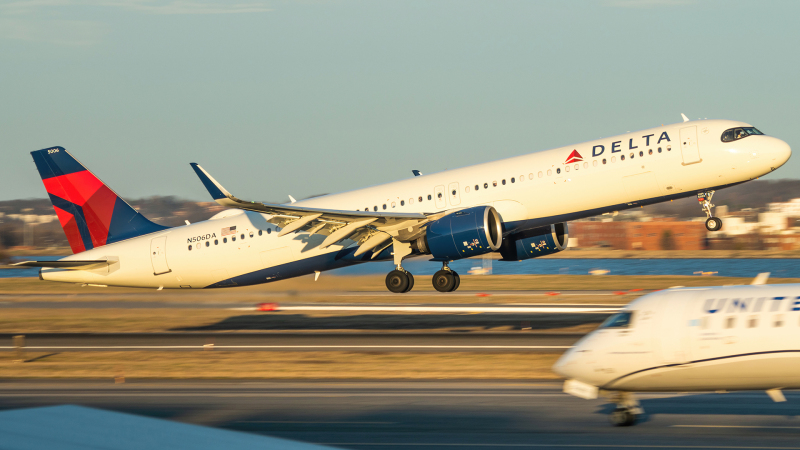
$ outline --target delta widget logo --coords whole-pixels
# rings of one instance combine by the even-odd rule
[[[583,161],[583,158],[577,150],[573,150],[570,154],[566,160],[564,164],[570,164]]]

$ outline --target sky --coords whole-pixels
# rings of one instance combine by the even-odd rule
[[[47,197],[29,152],[56,145],[63,146],[125,199],[167,194],[198,201],[211,200],[188,164],[196,161],[239,198],[275,202],[349,190],[410,177],[412,168],[431,173],[681,121],[681,116],[742,120],[800,149],[800,89],[800,26],[800,1],[602,0],[598,1],[438,0],[293,1],[31,0],[0,3],[0,200]],[[800,155],[768,178],[800,178]]]

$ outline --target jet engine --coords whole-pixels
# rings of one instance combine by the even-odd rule
[[[568,224],[564,222],[523,231],[506,237],[502,244],[500,251],[503,261],[516,261],[523,260],[560,252],[567,248],[568,238]]]
[[[492,206],[478,206],[458,211],[433,222],[428,225],[425,236],[416,240],[415,247],[421,253],[429,253],[433,255],[435,261],[448,261],[460,259],[496,251],[502,246],[502,222],[498,213]]]

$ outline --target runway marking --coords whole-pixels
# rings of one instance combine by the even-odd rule
[[[398,422],[388,422],[366,421],[269,421],[252,420],[248,421],[237,421],[236,423],[268,424],[328,424],[345,425],[349,424],[368,425],[391,425],[400,423]]]
[[[511,349],[568,349],[573,346],[539,346],[487,345],[481,346],[469,345],[213,345],[214,349],[312,349],[379,349],[383,348],[402,349]],[[78,350],[82,349],[93,350],[104,350],[123,349],[132,350],[139,349],[143,350],[160,349],[193,349],[204,350],[208,348],[204,345],[168,346],[162,346],[25,346],[26,350],[42,350],[46,349],[63,350]],[[12,346],[1,346],[0,350],[11,350],[17,348]]]
[[[513,398],[520,397],[540,398],[559,397],[567,397],[568,395],[563,393],[543,394],[509,393],[487,394],[422,392],[418,393],[296,393],[260,393],[256,392],[234,393],[207,393],[189,392],[185,393],[165,392],[151,393],[121,392],[75,393],[66,392],[28,393],[0,393],[0,398],[25,398],[42,397],[46,398],[59,397],[80,397],[84,398],[95,397],[195,397],[199,395],[206,397],[217,397],[246,398],[250,397],[271,398],[331,398],[354,397],[467,397],[509,397]]]
[[[734,428],[747,429],[793,429],[800,430],[800,426],[758,426],[736,425],[672,425],[669,427],[682,428],[729,428],[736,429]]]
[[[407,306],[320,306],[279,306],[274,311],[360,311],[383,312],[444,312],[451,313],[455,312],[482,313],[554,313],[607,314],[619,311],[623,307],[515,307],[499,306],[495,307],[483,306]],[[244,307],[228,308],[229,310],[246,311],[258,311],[260,307],[254,306],[252,307]]]

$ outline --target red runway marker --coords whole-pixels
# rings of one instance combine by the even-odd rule
[[[560,292],[548,292],[544,294],[550,296],[555,296],[560,295]]]
[[[475,295],[478,297],[487,297],[491,296],[491,294],[485,293],[479,293]]]
[[[630,292],[635,292],[642,291],[642,289],[640,289],[636,288],[638,289],[632,289],[628,291]]]
[[[261,303],[257,305],[257,309],[260,311],[274,311],[278,310],[278,304],[276,303]]]
[[[613,293],[615,294],[613,295],[624,295],[627,293],[622,291],[618,291]]]

